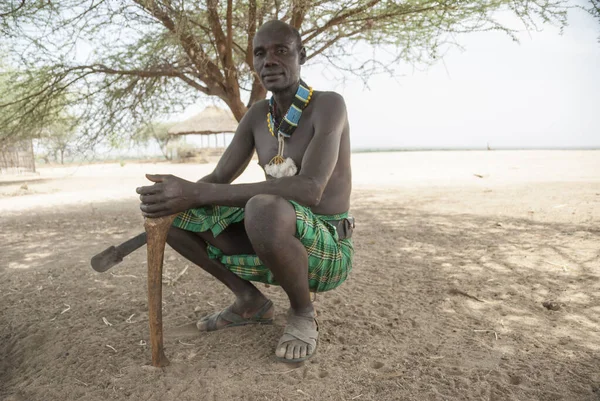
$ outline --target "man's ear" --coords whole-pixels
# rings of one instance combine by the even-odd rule
[[[306,49],[303,45],[300,50],[300,65],[304,65],[307,59],[306,50]]]

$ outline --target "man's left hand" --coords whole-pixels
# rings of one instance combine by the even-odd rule
[[[197,184],[172,175],[151,175],[147,174],[146,178],[155,183],[150,186],[137,187],[136,191],[140,196],[141,203],[140,208],[142,212],[143,216],[153,218],[175,214],[197,206],[195,195],[197,191]]]

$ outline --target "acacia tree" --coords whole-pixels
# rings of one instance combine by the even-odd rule
[[[37,148],[40,156],[47,162],[52,155],[54,161],[64,165],[65,157],[77,152],[76,130],[77,128],[74,121],[70,116],[57,118],[51,123],[47,125],[40,130],[39,136],[37,142]]]
[[[239,120],[251,105],[266,97],[266,92],[253,70],[252,42],[258,27],[267,20],[280,19],[299,29],[311,59],[328,63],[365,79],[378,72],[392,71],[400,63],[428,63],[436,59],[459,34],[478,31],[501,30],[514,38],[514,31],[495,19],[499,12],[507,11],[519,17],[526,27],[534,28],[543,23],[565,24],[567,0],[257,0],[83,0],[39,1],[5,0],[1,7],[0,41],[9,47],[9,61],[19,72],[11,81],[9,92],[19,96],[0,97],[0,126],[24,127],[38,123],[61,107],[69,107],[69,114],[78,116],[82,132],[91,138],[134,132],[141,124],[161,119],[204,97],[215,97],[222,100]],[[368,58],[352,58],[348,56],[356,46],[373,49]],[[68,104],[57,102],[56,98],[69,99]],[[382,58],[374,49],[386,52]]]
[[[156,143],[159,147],[163,156],[164,156],[166,160],[171,160],[172,156],[169,150],[169,144],[172,138],[167,131],[174,125],[172,123],[156,122],[151,122],[139,128],[135,133],[132,138],[134,142],[139,145],[142,144],[147,144],[152,142]]]

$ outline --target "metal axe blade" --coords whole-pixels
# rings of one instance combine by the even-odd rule
[[[112,246],[92,257],[91,261],[91,265],[94,270],[98,272],[105,272],[122,261],[124,257],[143,246],[147,240],[147,234],[144,232],[132,238],[117,246]]]

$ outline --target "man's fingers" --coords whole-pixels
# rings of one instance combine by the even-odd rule
[[[167,209],[167,205],[164,203],[161,203],[157,204],[141,204],[140,207],[141,211],[145,213],[154,213],[163,211]]]
[[[162,195],[154,194],[143,194],[141,195],[140,196],[140,201],[144,204],[150,204],[159,203],[164,200]]]
[[[158,183],[150,186],[145,186],[136,188],[136,193],[140,194],[141,195],[146,195],[153,194],[161,192],[164,188],[164,186],[162,183]]]
[[[167,175],[147,174],[146,173],[146,178],[151,181],[157,183],[163,182]]]
[[[143,216],[149,218],[156,218],[170,215],[172,214],[167,211],[162,211],[164,212],[148,213],[142,213]]]

